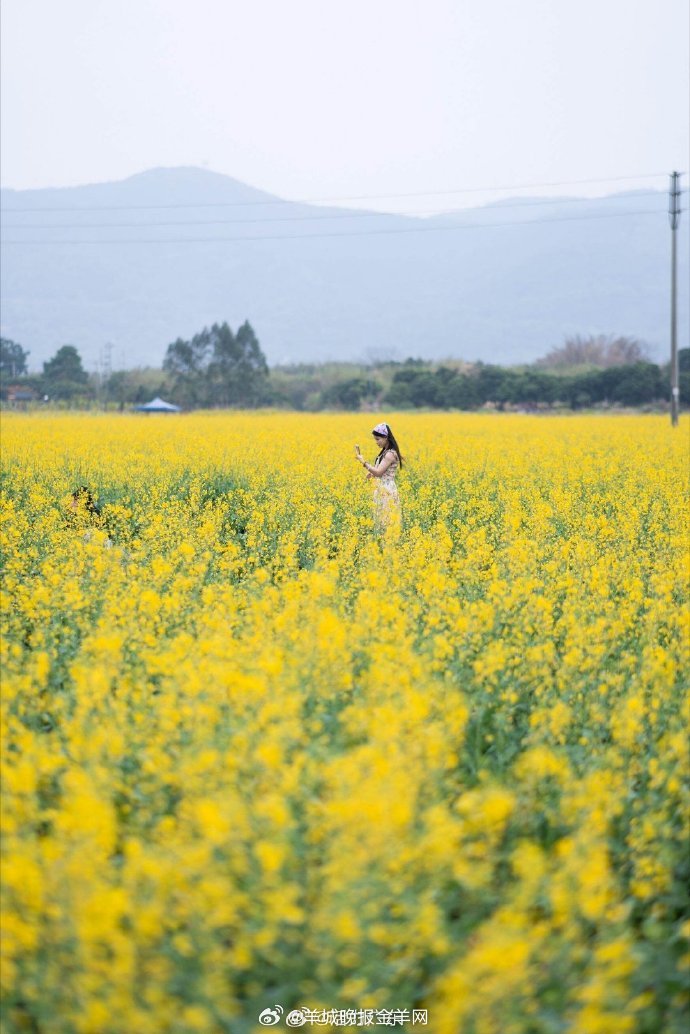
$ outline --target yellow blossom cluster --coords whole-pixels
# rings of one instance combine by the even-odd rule
[[[367,416],[237,412],[178,416],[7,414],[2,419],[2,1023],[8,1034],[254,1034],[264,1009],[295,1010],[407,1010],[426,1009],[431,1034],[682,1034],[690,1001],[687,827],[690,800],[688,749],[687,420],[675,431],[661,417],[551,417],[403,413],[387,417],[402,447],[402,532],[394,537],[375,532],[371,482],[353,458],[353,443],[370,441]],[[101,513],[71,505],[74,490],[89,488]],[[322,1029],[362,1029],[323,1021]]]

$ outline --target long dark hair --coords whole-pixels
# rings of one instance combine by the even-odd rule
[[[97,517],[101,515],[101,509],[96,504],[90,491],[87,486],[81,486],[72,493],[72,500],[77,504],[83,502],[86,512]]]
[[[388,450],[392,449],[397,455],[400,467],[401,469],[403,465],[403,459],[397,442],[389,425],[386,423],[385,425],[387,433],[387,442],[379,453],[374,464],[378,464]]]

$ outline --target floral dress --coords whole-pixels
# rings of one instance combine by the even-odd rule
[[[395,478],[399,468],[399,462],[397,454],[394,450],[388,450],[383,456],[377,457],[374,466],[378,466],[387,455],[392,454],[394,458],[392,462],[381,477],[375,477],[374,500],[376,531],[381,532],[388,531],[399,532],[401,521],[401,509],[398,491]]]

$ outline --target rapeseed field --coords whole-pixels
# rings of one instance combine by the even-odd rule
[[[404,523],[398,538],[373,534],[371,483],[352,456],[355,441],[374,459],[370,429],[381,416],[215,413],[173,417],[13,414],[3,416],[2,966],[4,1031],[39,1034],[247,1034],[269,1026],[351,1030],[385,1026],[444,1034],[685,1034],[690,1000],[688,705],[687,417],[675,432],[662,417],[387,414],[406,460],[398,478]],[[82,484],[92,491],[101,516],[70,508],[71,493]]]

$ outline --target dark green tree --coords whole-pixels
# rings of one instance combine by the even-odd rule
[[[690,406],[690,347],[679,349],[678,353],[679,371],[679,383],[680,399],[681,405],[686,407]]]
[[[551,403],[555,400],[557,384],[556,378],[552,375],[533,369],[529,369],[514,373],[512,382],[509,388],[509,400],[515,404]]]
[[[384,399],[388,406],[404,408],[409,406],[419,407],[445,408],[447,404],[445,378],[449,371],[438,370],[434,373],[428,366],[424,366],[414,361],[407,361],[403,367],[397,370],[393,376],[391,386]]]
[[[451,408],[452,404],[451,401],[452,387],[458,378],[457,371],[440,366],[433,374],[427,384],[427,393],[428,405],[435,408]]]
[[[620,368],[620,375],[612,394],[613,400],[629,406],[633,406],[657,401],[667,396],[667,390],[664,384],[660,368],[655,363],[638,362],[627,366]]]
[[[374,401],[383,388],[379,382],[362,377],[355,377],[335,384],[326,389],[322,394],[321,401],[323,406],[327,408],[336,408],[354,411],[359,410],[364,400]]]
[[[173,383],[172,393],[175,401],[189,407],[200,407],[208,404],[209,395],[207,377],[210,349],[210,332],[206,328],[189,341],[179,338],[168,347],[162,368],[172,375]]]
[[[179,339],[168,347],[163,366],[173,377],[173,398],[188,406],[256,406],[264,399],[268,372],[266,360],[251,325],[246,321],[235,335],[227,323],[217,324],[203,330],[189,341]]]
[[[268,366],[255,333],[249,322],[245,321],[234,336],[227,323],[220,325],[214,324],[211,329],[211,358],[208,370],[211,392],[211,404],[223,406],[242,405],[252,407],[261,402],[268,374]]]
[[[390,387],[383,400],[387,405],[393,408],[405,408],[418,405],[417,399],[419,394],[417,387],[417,380],[420,371],[412,366],[409,360],[405,366],[394,373]]]
[[[105,396],[108,401],[116,401],[119,405],[121,410],[124,408],[125,402],[129,401],[128,396],[129,390],[128,375],[127,371],[114,371],[107,380],[105,384]]]
[[[458,374],[448,382],[447,387],[446,396],[448,405],[452,408],[463,410],[471,410],[477,408],[479,401],[479,396],[476,384],[476,379],[466,374]]]
[[[23,349],[21,345],[7,338],[0,338],[0,377],[4,383],[27,374],[28,370],[27,365],[28,351]]]
[[[545,397],[545,401],[560,401],[575,409],[614,403],[635,406],[662,401],[668,393],[663,372],[656,364],[644,361],[601,369],[592,369],[553,378],[553,394],[551,398]]]
[[[89,394],[89,380],[87,372],[83,368],[82,361],[78,351],[74,345],[63,345],[52,358],[43,364],[43,381],[46,392],[52,399],[68,400]]]
[[[443,366],[438,367],[435,371],[426,366],[408,361],[402,368],[397,369],[393,376],[391,386],[385,397],[384,401],[392,407],[423,407],[447,409],[474,409],[479,403],[476,378]]]
[[[506,402],[510,401],[515,377],[514,371],[496,365],[479,363],[476,378],[476,384],[477,392],[480,403],[491,402],[495,404],[502,409]]]

